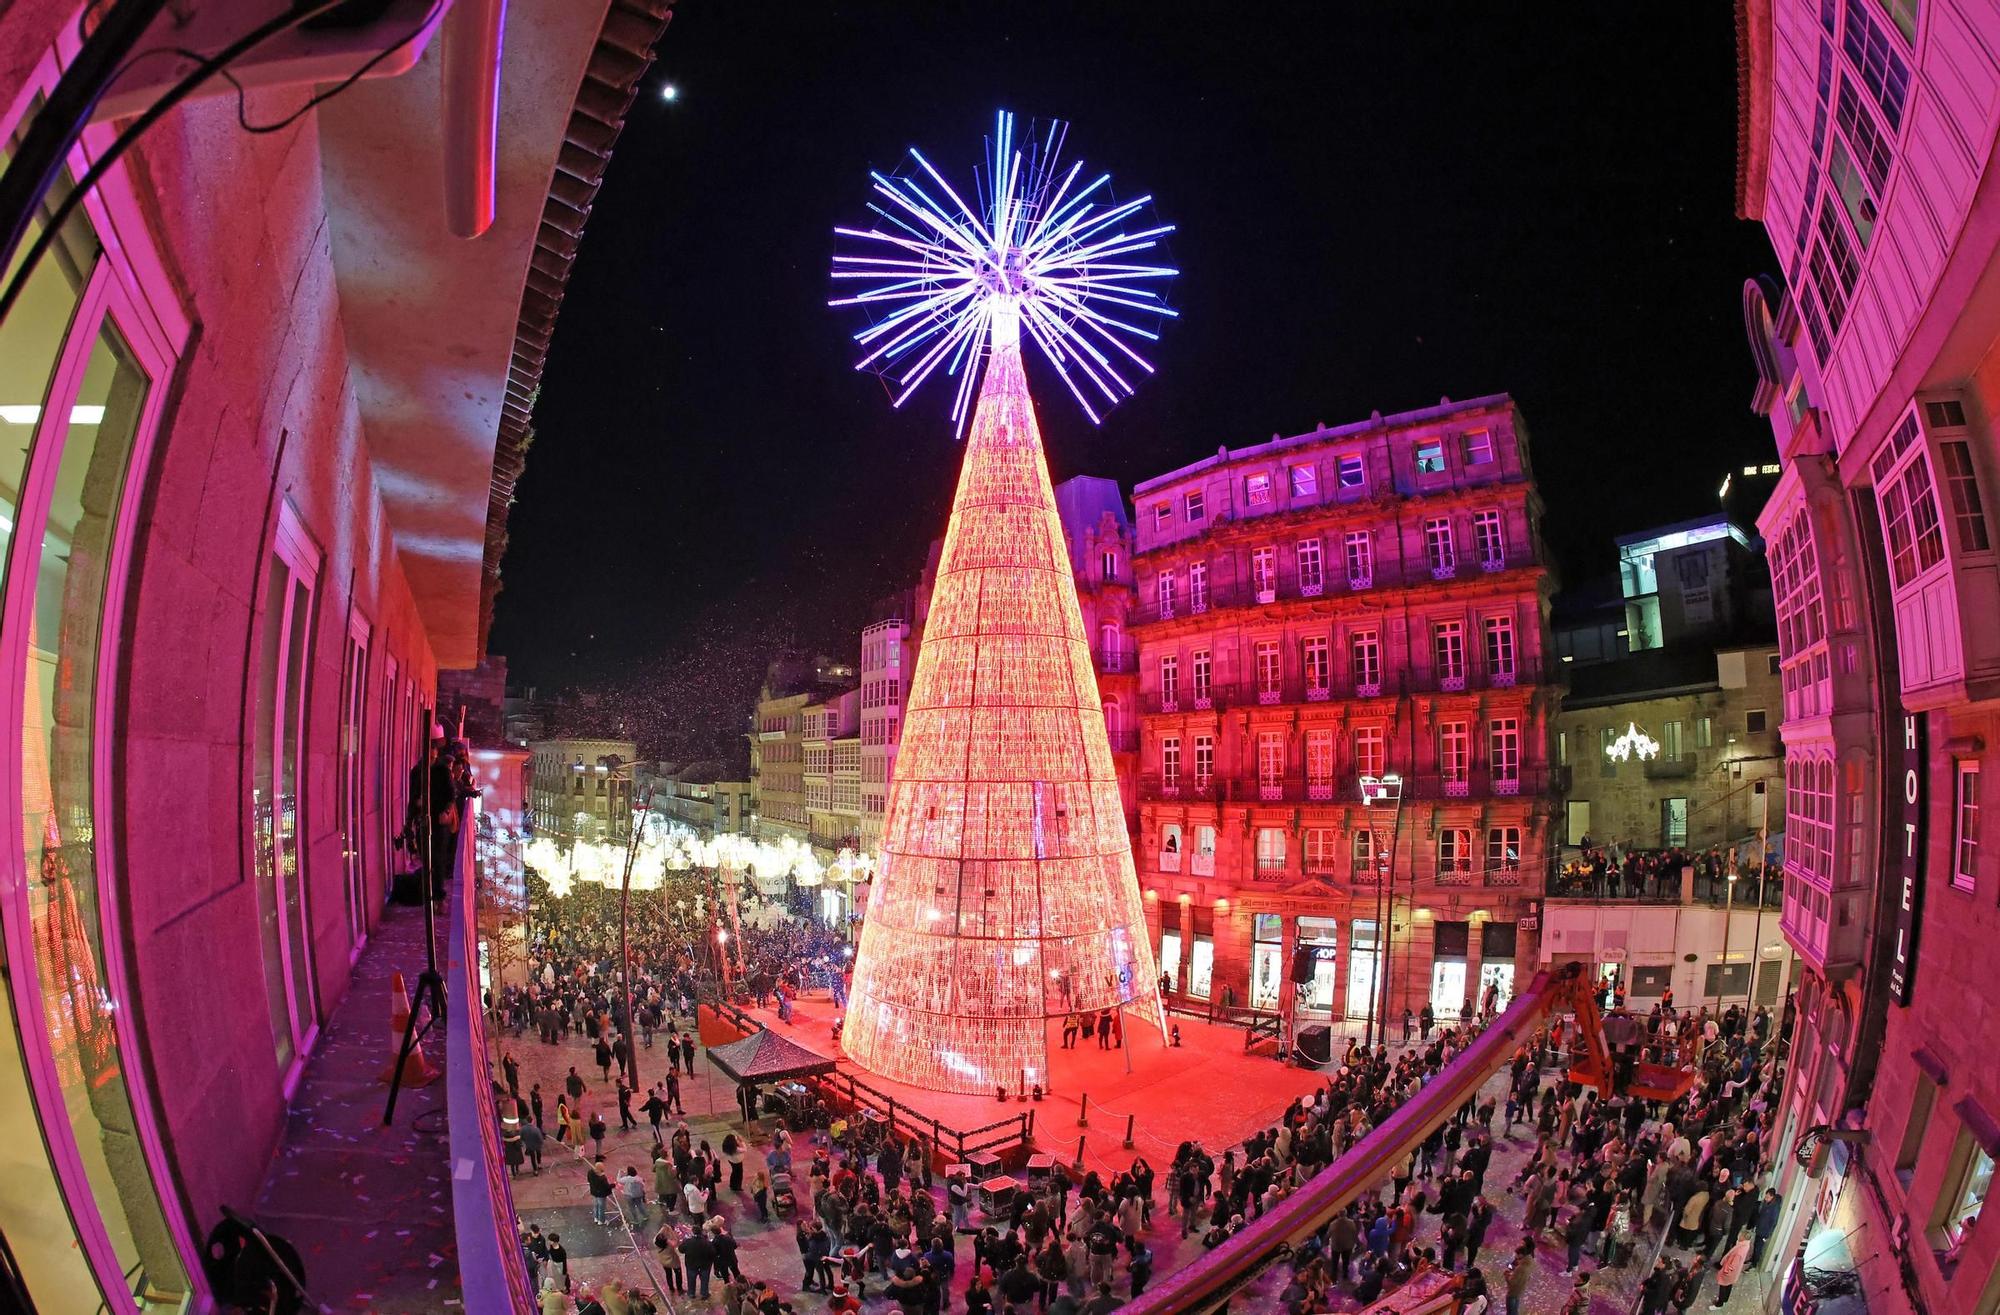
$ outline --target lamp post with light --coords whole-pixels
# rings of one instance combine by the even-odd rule
[[[1378,1006],[1379,1001],[1380,1038],[1385,1044],[1388,1030],[1388,962],[1390,931],[1388,923],[1393,916],[1393,881],[1402,797],[1402,780],[1399,775],[1387,774],[1380,776],[1362,776],[1359,783],[1362,805],[1368,809],[1386,806],[1391,810],[1390,840],[1385,863],[1376,857],[1382,852],[1374,845],[1372,825],[1370,831],[1370,861],[1376,866],[1375,971],[1370,991],[1364,1046],[1371,1049],[1377,1044]],[[1350,935],[1350,958],[1354,952]]]

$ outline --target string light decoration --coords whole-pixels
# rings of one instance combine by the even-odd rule
[[[917,307],[892,334],[925,336],[906,347],[908,388],[943,361],[947,373],[979,372],[976,399],[967,413],[971,373],[963,373],[954,420],[968,423],[966,449],[888,790],[882,854],[870,892],[841,1041],[847,1054],[867,1070],[924,1088],[981,1094],[1049,1085],[1048,1032],[1065,1013],[1114,1009],[1160,1026],[1164,1017],[1098,689],[1022,358],[1023,327],[1084,399],[1070,370],[1112,393],[1119,377],[1103,360],[1102,339],[1118,332],[1081,310],[1098,289],[1122,288],[1125,270],[1050,263],[1031,236],[1064,225],[1086,252],[1129,254],[1134,248],[1104,233],[1132,210],[1064,209],[1077,170],[1058,175],[1047,150],[1033,169],[996,144],[994,173],[1003,179],[988,223],[963,212],[967,232],[935,230],[940,243],[986,252],[984,263],[952,260],[894,271]],[[914,182],[904,192],[877,175],[877,192],[927,198]],[[934,189],[958,198],[918,156]],[[998,142],[1011,141],[1011,119],[1002,114]]]
[[[1658,755],[1660,748],[1659,743],[1637,728],[1635,723],[1628,723],[1627,731],[1606,746],[1606,757],[1615,762],[1625,762],[1635,754],[1643,761],[1650,760]]]

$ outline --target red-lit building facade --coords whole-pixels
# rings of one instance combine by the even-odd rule
[[[1962,0],[1757,0],[1739,5],[1739,213],[1765,226],[1787,281],[1747,285],[1743,307],[1759,377],[1753,407],[1770,419],[1784,470],[1758,524],[1769,546],[1781,648],[1786,797],[1784,934],[1807,966],[1775,1149],[1787,1211],[1767,1265],[1789,1266],[1804,1241],[1804,1263],[1819,1269],[1856,1269],[1871,1309],[1985,1313],[2000,1307],[2000,1229],[1977,1225],[2000,1151],[2000,1013],[1985,987],[2000,926],[2000,870],[1983,827],[2000,728],[2000,540],[1994,423],[2000,412],[2000,285],[1994,278],[2000,238],[2000,10]]]
[[[1550,729],[1556,696],[1543,668],[1550,592],[1524,426],[1511,398],[1493,396],[1232,449],[1140,484],[1134,491],[1141,721],[1136,856],[1162,970],[1177,1001],[1295,1014],[1298,1021],[1365,1018],[1385,982],[1389,1019],[1427,1003],[1449,1018],[1493,984],[1503,1000],[1535,959],[1533,926],[1522,926],[1542,888],[1551,833]],[[1402,807],[1363,804],[1362,777],[1399,776]],[[1291,969],[1298,949],[1301,977],[1294,1001]]]

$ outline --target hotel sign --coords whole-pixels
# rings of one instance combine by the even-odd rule
[[[1910,1003],[1924,886],[1925,820],[1928,773],[1926,759],[1927,719],[1925,714],[1904,712],[1902,719],[1902,750],[1900,760],[1900,822],[1896,868],[1900,883],[1895,940],[1889,980],[1890,993],[1895,1003],[1906,1007]]]

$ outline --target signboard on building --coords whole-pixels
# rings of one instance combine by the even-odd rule
[[[1927,714],[1906,712],[1902,715],[1899,795],[1898,800],[1900,825],[1892,833],[1900,891],[1895,920],[1895,937],[1889,976],[1890,995],[1898,1006],[1910,1004],[1924,887],[1925,835],[1928,771],[1926,762]]]
[[[1714,563],[1709,547],[1685,550],[1676,556],[1675,563],[1680,589],[1683,621],[1692,626],[1706,626],[1714,620],[1714,612],[1711,580]]]

